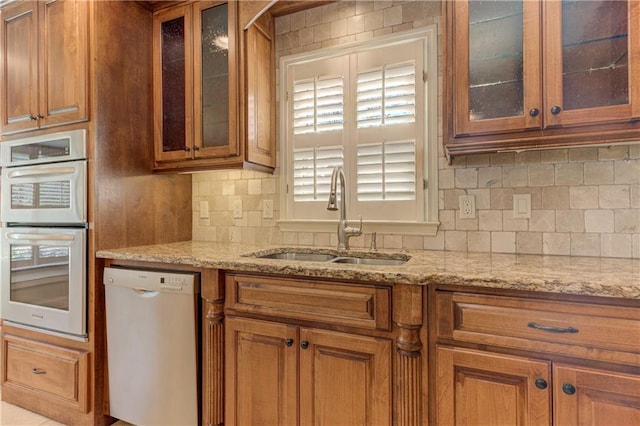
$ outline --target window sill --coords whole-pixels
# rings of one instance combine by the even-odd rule
[[[438,230],[439,222],[411,222],[389,221],[363,221],[363,232],[366,233],[376,232],[382,234],[399,234],[412,235],[435,236]],[[277,222],[281,231],[290,232],[336,232],[338,221],[334,220],[281,220]],[[358,226],[359,220],[349,220],[350,226]]]

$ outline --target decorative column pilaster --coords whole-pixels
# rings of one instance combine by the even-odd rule
[[[420,340],[420,331],[422,326],[423,310],[422,286],[398,285],[394,287],[394,299],[393,314],[394,322],[399,331],[396,343],[396,366],[395,377],[396,413],[395,424],[399,426],[417,426],[423,424],[422,417],[428,402],[423,400],[422,379],[423,372],[422,367],[425,359],[422,355],[422,344]]]
[[[202,356],[202,425],[207,426],[224,425],[224,288],[217,270],[204,270],[202,277]]]

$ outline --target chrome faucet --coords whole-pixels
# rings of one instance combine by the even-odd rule
[[[327,207],[327,210],[333,211],[338,210],[337,201],[337,182],[339,177],[340,183],[340,220],[338,226],[338,249],[349,249],[348,239],[352,236],[358,236],[362,234],[362,218],[360,218],[360,224],[359,228],[348,226],[346,215],[346,201],[345,176],[342,167],[338,166],[333,169],[331,180],[329,199]]]

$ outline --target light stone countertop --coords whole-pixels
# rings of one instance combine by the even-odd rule
[[[455,252],[420,250],[380,250],[373,252],[357,249],[339,252],[331,248],[316,248],[300,246],[264,245],[186,241],[175,243],[97,251],[97,257],[101,258],[174,264],[239,271],[379,282],[391,284],[396,283],[422,285],[435,284],[450,284],[481,287],[635,299],[640,299],[640,259],[527,255]],[[270,259],[262,259],[246,255],[253,253],[270,253],[283,250],[288,251],[321,251],[352,256],[386,257],[400,253],[411,257],[405,264],[397,266],[357,265],[309,261]]]

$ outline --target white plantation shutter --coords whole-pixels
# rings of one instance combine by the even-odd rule
[[[415,141],[402,141],[363,145],[358,145],[357,162],[357,201],[397,201],[416,200],[416,174]]]
[[[357,73],[357,128],[362,128],[394,124],[415,123],[415,61],[403,64],[386,65],[376,70],[370,70]]]
[[[293,191],[294,201],[298,202],[309,201],[328,200],[331,175],[334,167],[343,165],[343,149],[340,145],[331,147],[317,147],[309,149],[300,149],[294,151],[293,169]]]
[[[343,115],[344,103],[343,86],[343,76],[296,80],[293,85],[293,127],[295,135],[318,132],[341,130],[343,126]]]
[[[284,221],[336,220],[336,213],[326,211],[331,173],[335,166],[343,166],[346,182],[347,218],[356,221],[361,215],[365,222],[424,222],[427,207],[425,201],[427,194],[423,186],[436,180],[427,180],[426,160],[432,161],[426,146],[426,125],[430,122],[429,139],[436,140],[437,110],[437,87],[430,87],[429,112],[426,105],[427,93],[427,75],[437,76],[437,32],[430,29],[428,44],[426,32],[414,31],[347,45],[284,57],[282,61],[284,96],[282,134],[286,134],[285,149],[286,204],[283,208]],[[430,214],[437,210],[437,187],[433,193],[429,188]],[[426,65],[427,43],[431,62],[428,75]],[[431,178],[437,169],[431,163],[429,172]]]

